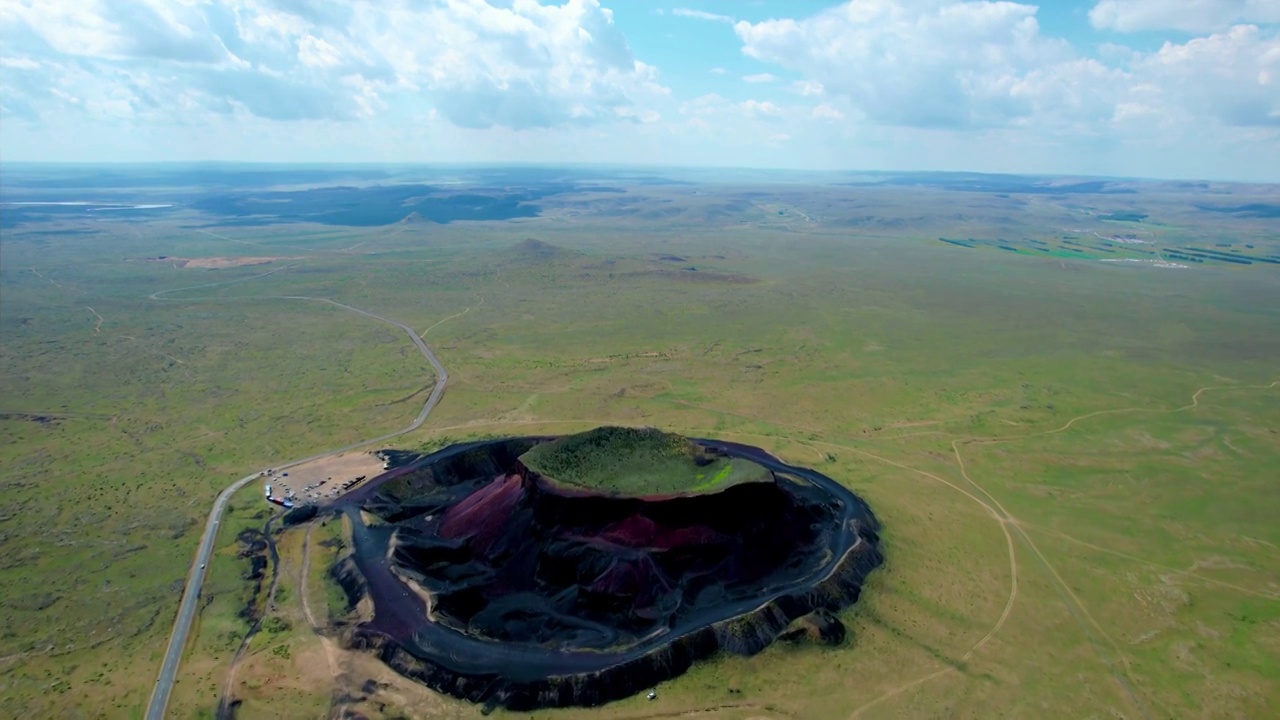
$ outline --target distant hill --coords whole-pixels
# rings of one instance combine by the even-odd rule
[[[542,264],[581,259],[585,257],[583,253],[547,243],[535,238],[528,238],[515,244],[503,253],[509,261],[520,264]]]

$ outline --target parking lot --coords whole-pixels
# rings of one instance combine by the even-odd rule
[[[380,474],[384,468],[384,461],[371,452],[351,452],[320,459],[282,471],[271,471],[262,477],[264,485],[270,484],[272,496],[291,500],[298,504],[324,502],[332,499],[343,492],[342,485],[361,477],[366,480]],[[358,482],[350,487],[358,486]]]

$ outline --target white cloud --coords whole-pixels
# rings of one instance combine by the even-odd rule
[[[838,109],[826,104],[820,104],[812,108],[811,114],[813,118],[817,119],[837,121],[843,119],[844,115]]]
[[[459,126],[524,128],[617,121],[644,122],[668,92],[657,81],[657,69],[636,60],[609,12],[595,0],[566,0],[557,6],[517,0],[495,6],[481,0],[389,0],[375,4],[352,0],[323,4],[284,0],[223,0],[195,3],[154,0],[85,0],[70,4],[38,0],[0,1],[0,33],[33,62],[50,61],[47,85],[75,78],[127,89],[117,75],[121,71],[165,89],[154,97],[175,114],[190,119],[191,109],[171,98],[200,102],[209,112],[238,112],[275,120],[364,118],[386,109],[392,95],[406,105],[427,104]],[[5,108],[23,108],[26,116],[59,111],[57,96],[21,82],[10,88],[7,80]],[[89,77],[69,72],[73,56]]]
[[[1041,36],[1033,6],[1007,2],[941,2],[866,0],[848,3],[800,20],[786,19],[734,25],[748,56],[798,71],[830,93],[845,96],[857,110],[874,122],[919,127],[954,128],[999,124],[1029,111],[1010,90],[1027,70],[1069,57],[1069,47],[1063,42]]]
[[[736,19],[730,16],[693,9],[681,8],[676,8],[671,11],[673,15],[682,17],[729,24],[735,23]]]
[[[743,120],[758,121],[776,121],[788,115],[787,110],[770,101],[750,99],[740,102],[736,102],[718,94],[710,93],[681,104],[679,110],[680,114],[705,121],[714,118],[714,123],[720,127],[736,126],[741,129]]]
[[[1137,102],[1121,102],[1116,104],[1112,119],[1114,123],[1121,124],[1132,122],[1146,122],[1158,117],[1159,109],[1155,106]]]
[[[751,115],[773,117],[780,117],[783,111],[776,105],[769,101],[757,101],[753,99],[749,99],[739,104],[743,111]]]
[[[1111,30],[1176,28],[1162,48],[1104,44],[1093,51],[1044,34],[1030,0],[854,0],[810,15],[750,23],[703,11],[666,12],[705,22],[684,27],[715,36],[731,23],[746,56],[773,65],[756,74],[732,71],[732,52],[704,60],[709,76],[693,60],[664,69],[690,74],[691,85],[723,86],[723,95],[673,99],[654,67],[636,58],[604,0],[0,0],[0,137],[5,157],[79,159],[192,158],[299,160],[559,160],[961,169],[1280,177],[1280,27],[1265,24],[1279,2],[1090,0],[1094,23]]]
[[[341,55],[339,50],[333,45],[323,39],[305,33],[297,42],[298,48],[298,59],[304,66],[316,68],[331,68],[341,64]]]
[[[356,5],[356,25],[372,46],[382,49],[404,83],[424,89],[444,117],[461,126],[481,128],[496,125],[516,128],[547,127],[564,123],[578,124],[634,117],[631,105],[665,95],[666,90],[657,83],[657,69],[635,60],[625,39],[613,23],[611,13],[593,0],[571,0],[561,5],[543,5],[525,0],[514,2],[510,8],[498,8],[477,0],[443,0],[421,10],[404,3],[389,10],[380,5]],[[425,28],[422,34],[405,34],[404,27]]]
[[[791,89],[795,92],[803,96],[818,96],[823,94],[825,89],[822,83],[812,80],[801,80],[795,81],[791,84]]]
[[[130,0],[115,2],[88,0],[67,3],[35,0],[7,0],[0,8],[0,24],[7,26],[23,26],[29,36],[21,41],[38,40],[61,55],[115,59],[145,58],[188,62],[211,63],[228,60],[228,54],[218,37],[210,32],[205,16],[196,8],[184,4]]]
[[[680,104],[679,113],[681,120],[667,128],[667,133],[674,141],[683,137],[695,142],[684,150],[685,163],[692,157],[705,157],[705,153],[712,148],[731,153],[735,164],[768,164],[777,160],[765,161],[768,149],[776,148],[797,138],[811,139],[815,137],[814,129],[819,127],[830,128],[830,119],[813,119],[810,107],[780,105],[768,100],[750,99],[738,102],[712,92]]]
[[[5,67],[22,70],[33,70],[39,68],[40,64],[29,58],[25,57],[0,57],[0,66]]]
[[[1280,36],[1265,33],[1255,26],[1238,25],[1225,32],[1191,40],[1183,44],[1166,43],[1160,50],[1136,62],[1133,70],[1142,80],[1158,88],[1167,105],[1178,109],[1192,117],[1213,117],[1228,126],[1280,126]]]
[[[1225,29],[1236,23],[1280,23],[1280,3],[1276,0],[1099,0],[1089,13],[1090,22],[1096,28],[1127,32],[1150,30],[1176,30],[1194,33],[1202,33]]]
[[[1048,65],[1033,69],[1015,80],[1008,88],[1009,95],[1026,110],[1027,121],[1045,129],[1069,126],[1088,131],[1106,129],[1106,123],[1115,113],[1116,104],[1134,95],[1134,78],[1122,70],[1110,67],[1091,59],[1078,59]]]
[[[1181,43],[1168,42],[1158,51],[1145,53],[1112,44],[1103,48],[1102,61],[1080,57],[1063,41],[1041,35],[1033,6],[1007,2],[940,0],[859,0],[804,18],[735,24],[747,56],[786,67],[805,76],[791,87],[800,94],[843,98],[859,120],[880,125],[965,130],[999,127],[1026,127],[1046,133],[1076,132],[1089,137],[1115,132],[1115,124],[1156,117],[1188,127],[1212,121],[1227,126],[1280,126],[1280,39],[1276,31],[1247,25]],[[1239,2],[1237,10],[1254,6]]]
[[[732,105],[730,101],[717,93],[709,93],[680,104],[679,112],[685,115],[700,116],[722,111]]]
[[[619,117],[633,119],[638,122],[646,124],[651,124],[659,122],[662,116],[657,111],[646,109],[623,108],[618,110]]]

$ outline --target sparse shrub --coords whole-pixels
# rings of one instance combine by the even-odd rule
[[[272,634],[276,634],[288,631],[292,626],[284,619],[274,615],[266,618],[262,624],[262,629],[267,632]]]

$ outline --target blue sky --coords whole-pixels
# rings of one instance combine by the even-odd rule
[[[6,160],[99,161],[222,160],[336,162],[582,162],[824,169],[959,170],[1280,181],[1280,0],[1041,0],[1040,4],[978,0],[562,0],[0,0],[0,156]]]

